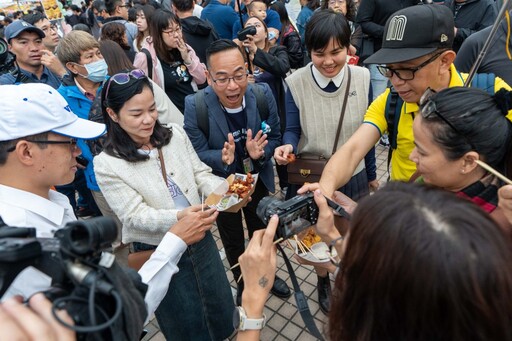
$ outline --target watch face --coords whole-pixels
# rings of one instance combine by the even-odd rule
[[[233,324],[234,328],[238,330],[240,323],[240,312],[238,307],[235,307],[233,314]]]

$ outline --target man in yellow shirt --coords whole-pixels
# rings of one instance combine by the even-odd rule
[[[382,48],[366,60],[367,63],[381,64],[379,71],[388,78],[403,102],[400,112],[397,130],[397,147],[393,152],[391,162],[391,180],[408,181],[416,169],[415,163],[409,160],[409,155],[415,146],[412,127],[413,121],[419,110],[418,102],[428,87],[437,91],[447,87],[462,86],[467,75],[459,73],[452,64],[456,56],[455,52],[451,49],[454,37],[454,26],[453,15],[447,7],[431,5],[417,5],[395,12],[386,23]],[[349,180],[355,168],[388,128],[385,113],[389,88],[372,103],[366,113],[363,123],[347,142],[332,156],[324,170],[320,181],[320,185],[325,195],[330,195]],[[495,77],[495,90],[502,88],[511,89],[504,81]]]

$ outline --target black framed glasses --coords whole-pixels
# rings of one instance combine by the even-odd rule
[[[431,89],[432,88],[428,88],[421,97],[419,102],[420,110],[421,114],[424,119],[431,119],[434,114],[447,124],[452,130],[465,139],[467,144],[471,147],[472,150],[476,151],[476,149],[472,142],[468,139],[466,135],[464,134],[458,129],[445,117],[440,113],[437,109],[436,103],[431,99],[436,93],[436,91]]]
[[[53,144],[57,145],[60,144],[65,145],[69,145],[71,150],[73,151],[77,149],[77,139],[72,138],[72,139],[64,141],[48,140],[30,140],[26,139],[25,141],[38,144]],[[7,150],[7,152],[12,152],[16,149],[16,145],[14,145]]]
[[[237,75],[236,75],[232,77],[224,77],[216,79],[215,79],[212,77],[213,82],[215,82],[217,86],[222,87],[224,87],[228,85],[230,80],[232,80],[236,83],[240,85],[241,84],[246,80],[248,75],[245,73]]]
[[[430,58],[424,62],[417,66],[412,68],[407,68],[393,69],[383,65],[378,65],[377,68],[382,75],[387,78],[391,78],[394,74],[400,79],[405,81],[409,80],[413,80],[415,76],[415,73],[431,63],[441,55],[445,51],[443,51],[434,55]]]
[[[108,99],[108,96],[110,88],[112,81],[119,85],[123,85],[128,83],[130,81],[130,77],[134,78],[135,79],[141,79],[146,77],[145,72],[139,69],[136,69],[126,73],[118,73],[112,76],[108,81],[107,88],[105,94],[105,99]]]

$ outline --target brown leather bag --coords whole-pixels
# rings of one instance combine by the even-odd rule
[[[155,250],[144,250],[146,251],[133,252],[128,255],[128,266],[133,269],[139,271],[142,266],[147,262]],[[160,148],[158,150],[161,167],[162,175],[164,181],[167,187],[167,179],[165,165],[162,152]]]
[[[312,183],[315,182],[319,182],[322,172],[329,159],[324,156],[299,154],[294,162],[287,164],[288,183],[298,185],[302,185],[306,182]],[[336,135],[331,155],[336,152],[338,142],[346,107],[348,100],[348,95],[350,90],[351,78],[351,74],[350,67],[347,67],[347,85],[345,93]]]

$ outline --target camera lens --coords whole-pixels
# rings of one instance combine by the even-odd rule
[[[260,201],[257,207],[256,213],[259,218],[266,224],[268,224],[271,213],[270,212],[271,210],[281,204],[283,201],[280,200],[272,196],[267,196],[260,200]]]
[[[111,243],[117,238],[117,226],[112,218],[103,217],[99,217],[82,221],[78,221],[67,224],[65,231],[61,240],[62,246],[66,245],[75,253],[82,255],[103,250],[111,246]]]

